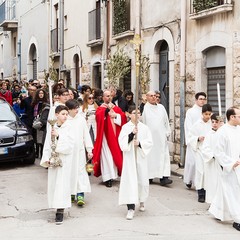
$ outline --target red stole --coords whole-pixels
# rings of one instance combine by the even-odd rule
[[[105,116],[106,107],[102,106],[98,107],[96,111],[97,134],[96,142],[95,142],[93,151],[94,173],[95,176],[98,177],[102,174],[101,173],[100,158],[102,146],[103,133],[105,133],[105,136],[107,140],[108,146],[111,152],[113,159],[114,162],[118,170],[118,175],[120,176],[121,175],[123,158],[122,157],[122,152],[119,146],[118,141],[118,137],[120,133],[122,125],[124,125],[125,124],[127,120],[125,115],[119,107],[115,106],[114,105],[113,110],[117,113],[121,115],[121,126],[118,125],[113,123],[113,121],[108,114]]]

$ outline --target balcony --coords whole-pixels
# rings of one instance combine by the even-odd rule
[[[92,47],[96,46],[101,45],[103,44],[103,40],[101,37],[101,8],[96,8],[98,9],[93,10],[88,13],[89,26],[88,41],[87,46]]]
[[[58,36],[58,29],[56,28],[54,29],[52,29],[51,32],[51,50],[53,54],[53,55],[57,55],[59,53],[59,49]]]
[[[113,39],[118,40],[118,39],[134,35],[134,30],[133,32],[130,28],[130,0],[125,0],[123,1],[114,1],[113,10]]]
[[[190,16],[189,14],[190,19],[195,20],[204,18],[217,14],[226,12],[234,10],[233,9],[233,0],[190,0]]]
[[[0,6],[0,27],[4,28],[3,29],[3,31],[16,31],[18,26],[18,22],[16,18],[16,1],[14,0],[6,0],[2,2]]]

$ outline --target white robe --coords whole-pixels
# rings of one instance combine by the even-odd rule
[[[77,114],[73,119],[71,116],[68,116],[68,120],[67,120],[70,126],[70,133],[72,137],[73,135],[74,141],[71,171],[71,193],[72,195],[76,195],[77,193],[86,192],[91,192],[91,188],[88,174],[85,167],[86,163],[86,155],[85,148],[88,153],[92,153],[93,146],[90,135],[88,129],[86,121],[81,115]]]
[[[103,133],[102,146],[100,157],[101,171],[103,182],[105,182],[111,179],[116,179],[118,176],[118,170],[115,164],[110,150],[108,146],[107,140],[105,136],[105,133]],[[118,113],[115,119],[114,118],[114,123],[120,126],[121,126],[121,115],[119,114]]]
[[[59,139],[55,141],[57,145],[55,152],[59,153],[59,157],[62,161],[63,165],[62,167],[56,167],[48,168],[48,202],[49,208],[67,208],[71,207],[71,198],[70,181],[71,163],[72,159],[71,159],[73,148],[73,140],[70,134],[69,127],[66,121],[60,128],[55,124],[54,128],[56,129],[59,135]],[[48,162],[50,158],[51,154],[51,131],[47,131],[47,134],[43,150],[43,155],[41,160],[40,165],[44,167],[48,167]]]
[[[170,129],[168,117],[167,113],[163,105],[159,104],[155,105],[148,103],[146,103],[143,110],[142,119],[143,123],[148,126],[152,134],[153,142],[153,146],[150,152],[147,157],[149,175],[149,179],[152,179],[156,177],[161,178],[170,176],[170,157],[167,139],[169,136],[171,131]]]
[[[216,191],[220,175],[222,170],[219,164],[215,159],[214,156],[214,152],[217,139],[217,135],[215,130],[211,130],[206,136],[203,143],[202,150],[202,156],[204,160],[204,164],[205,168],[204,167],[205,172],[204,179],[204,188],[206,191],[206,202],[210,204],[212,200],[216,193]]]
[[[202,150],[203,142],[205,141],[198,141],[198,137],[203,136],[205,137],[207,134],[211,129],[211,119],[207,122],[205,122],[201,119],[200,119],[194,124],[193,124],[192,128],[189,133],[188,137],[188,141],[187,144],[190,145],[193,151],[193,157],[195,161],[195,175],[194,184],[197,190],[199,190],[203,188],[205,189],[204,182],[204,162],[202,154]]]
[[[238,180],[240,177],[239,171],[240,167],[233,169],[233,166],[236,161],[239,160],[240,153],[240,149],[239,145],[240,141],[240,126],[232,126],[227,123],[217,131],[217,141],[214,153],[216,159],[223,168],[221,176],[220,183],[218,186],[216,194],[209,209],[209,212],[219,219],[223,221],[234,220],[234,222],[240,223],[240,183]]]
[[[119,191],[119,205],[126,204],[136,204],[140,202],[145,202],[149,194],[148,166],[146,156],[150,151],[153,145],[152,140],[151,132],[147,126],[140,122],[138,124],[138,128],[137,139],[139,140],[141,147],[137,147],[137,158],[135,155],[135,147],[132,140],[129,144],[128,141],[128,135],[134,130],[135,125],[130,121],[123,126],[118,139],[120,147],[123,152],[123,165]]]
[[[193,107],[187,110],[184,125],[185,136],[186,148],[185,162],[184,173],[184,183],[189,184],[189,183],[193,183],[194,185],[195,173],[195,163],[194,154],[192,149],[190,145],[187,144],[188,140],[188,136],[191,128],[192,128],[193,124],[197,122],[200,118],[201,120],[202,112],[202,108],[195,104]]]

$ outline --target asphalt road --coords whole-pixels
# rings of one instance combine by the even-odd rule
[[[232,228],[232,222],[221,223],[215,220],[208,212],[208,204],[197,203],[197,196],[195,190],[187,190],[179,176],[172,176],[173,184],[169,187],[161,187],[156,179],[154,184],[150,185],[150,196],[146,204],[146,212],[139,212],[137,207],[134,220],[126,220],[126,206],[118,206],[118,193],[119,181],[114,181],[113,188],[106,188],[101,182],[101,180],[91,176],[90,180],[92,184],[92,193],[86,195],[85,199],[87,204],[83,207],[79,207],[74,204],[71,209],[67,210],[65,214],[64,224],[58,226],[54,224],[55,210],[48,209],[46,192],[47,188],[47,170],[39,166],[39,160],[36,160],[35,165],[30,166],[19,163],[4,164],[0,164],[0,240],[13,239],[21,240],[30,239],[38,240],[43,239],[98,239],[115,240],[122,239],[126,240],[131,239],[198,240],[198,239],[211,240],[240,240],[240,233]]]

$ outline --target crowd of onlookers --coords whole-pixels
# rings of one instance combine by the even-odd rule
[[[50,107],[49,98],[49,89],[47,83],[31,79],[27,82],[23,83],[16,80],[12,81],[7,80],[0,80],[0,98],[4,98],[13,108],[16,113],[32,132],[36,145],[36,158],[41,155],[46,134],[46,125]],[[96,130],[94,122],[95,120],[93,116],[95,111],[103,102],[103,89],[92,88],[88,85],[84,85],[80,86],[76,89],[71,87],[67,87],[64,80],[62,78],[52,86],[53,104],[59,102],[59,98],[63,93],[65,96],[67,91],[66,100],[71,99],[76,99],[79,103],[82,109],[82,113],[86,119],[89,127],[92,126],[93,136]],[[124,91],[112,89],[111,93],[112,93],[113,102],[117,102],[117,105],[121,108],[123,112],[127,112],[129,106],[134,104],[133,97],[135,96],[131,90]],[[43,124],[41,128],[36,130],[32,127],[34,119],[35,119],[41,114],[41,120]]]

